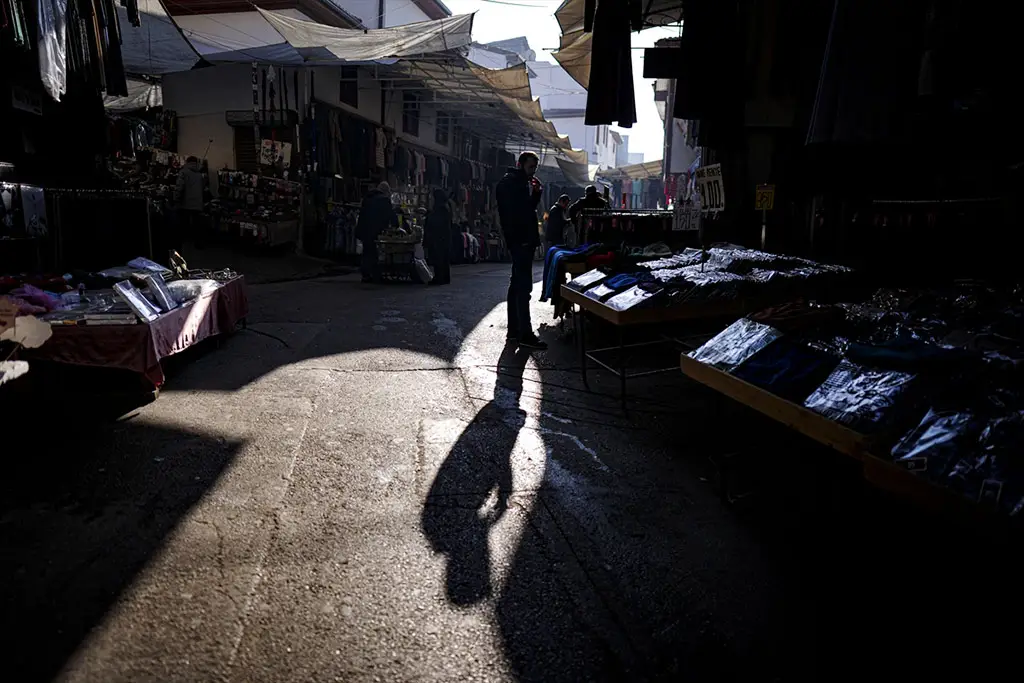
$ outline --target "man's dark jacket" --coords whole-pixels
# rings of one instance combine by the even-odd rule
[[[575,220],[582,210],[587,209],[607,209],[608,205],[604,198],[599,194],[595,194],[587,195],[575,201],[568,209],[568,213],[571,220]]]
[[[537,216],[537,209],[541,194],[534,192],[528,176],[520,169],[510,168],[496,186],[496,194],[500,224],[506,243],[510,247],[525,245],[535,248],[540,244]]]
[[[376,189],[372,189],[366,196],[361,205],[356,232],[357,238],[364,242],[375,239],[379,234],[390,226],[397,225],[397,217],[392,206],[390,197]]]

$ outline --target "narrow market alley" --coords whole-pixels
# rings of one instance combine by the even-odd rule
[[[759,422],[745,415],[742,430],[732,429],[736,412],[675,373],[639,384],[628,417],[619,412],[616,384],[594,377],[594,393],[583,392],[572,342],[558,340],[555,324],[546,331],[553,349],[530,356],[504,348],[507,265],[458,267],[451,288],[361,285],[356,275],[252,286],[249,328],[173,370],[159,399],[111,424],[48,414],[53,426],[39,455],[7,462],[0,525],[6,662],[11,681],[424,681],[741,680],[817,679],[823,660],[848,651],[845,639],[894,594],[889,578],[858,590],[846,587],[884,554],[890,572],[904,572],[917,549],[885,533],[891,519],[865,518],[856,477],[842,478],[841,463],[814,450],[816,466],[778,476],[769,499],[751,510],[726,505],[716,494],[707,458],[746,439],[800,456],[810,447],[751,429]],[[549,308],[535,302],[535,319],[551,324]],[[831,485],[806,480],[821,474]]]

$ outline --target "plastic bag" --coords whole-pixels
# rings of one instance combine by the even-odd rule
[[[977,415],[968,411],[938,411],[932,407],[915,428],[903,436],[890,452],[894,461],[901,464],[911,471],[923,474],[935,479],[945,476],[960,455],[971,448],[982,430],[983,422]]]
[[[831,419],[844,424],[859,432],[868,433],[891,426],[895,421],[900,404],[904,401],[908,388],[917,376],[907,373],[867,368],[843,360],[821,386],[812,393],[805,402],[806,407]]]
[[[432,267],[427,264],[425,260],[418,258],[414,260],[414,270],[418,280],[423,284],[428,284],[434,279],[434,272]]]
[[[38,44],[40,77],[45,87],[54,100],[59,102],[66,89],[66,32],[67,0],[39,0],[37,13],[39,34]]]
[[[1024,459],[1021,455],[1021,448],[1024,444],[1024,414],[1017,412],[998,417],[988,422],[982,431],[975,451],[960,459],[953,467],[946,482],[952,489],[984,505],[990,505],[1013,517],[1024,511]]]
[[[170,292],[175,302],[181,304],[196,298],[203,294],[216,290],[219,286],[216,281],[208,279],[200,279],[198,280],[179,280],[166,283],[167,288]]]
[[[779,337],[783,334],[774,328],[743,318],[738,320],[689,355],[693,359],[725,371],[730,372],[747,359]]]

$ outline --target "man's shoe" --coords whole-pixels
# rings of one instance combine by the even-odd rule
[[[519,344],[520,348],[525,348],[535,350],[548,350],[548,344],[534,336],[530,337],[524,338],[519,340]]]

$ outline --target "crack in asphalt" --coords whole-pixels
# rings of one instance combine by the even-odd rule
[[[286,471],[281,477],[286,483],[282,492],[267,514],[261,520],[259,526],[263,528],[263,520],[269,518],[273,526],[269,534],[265,536],[256,552],[256,562],[241,612],[238,617],[239,631],[233,639],[227,660],[225,678],[230,678],[248,623],[249,619],[263,575],[263,569],[272,547],[280,535],[281,516],[293,482],[293,477],[307,432],[326,384],[327,376],[324,376],[317,385],[311,397],[310,411],[303,418],[302,428]]]

